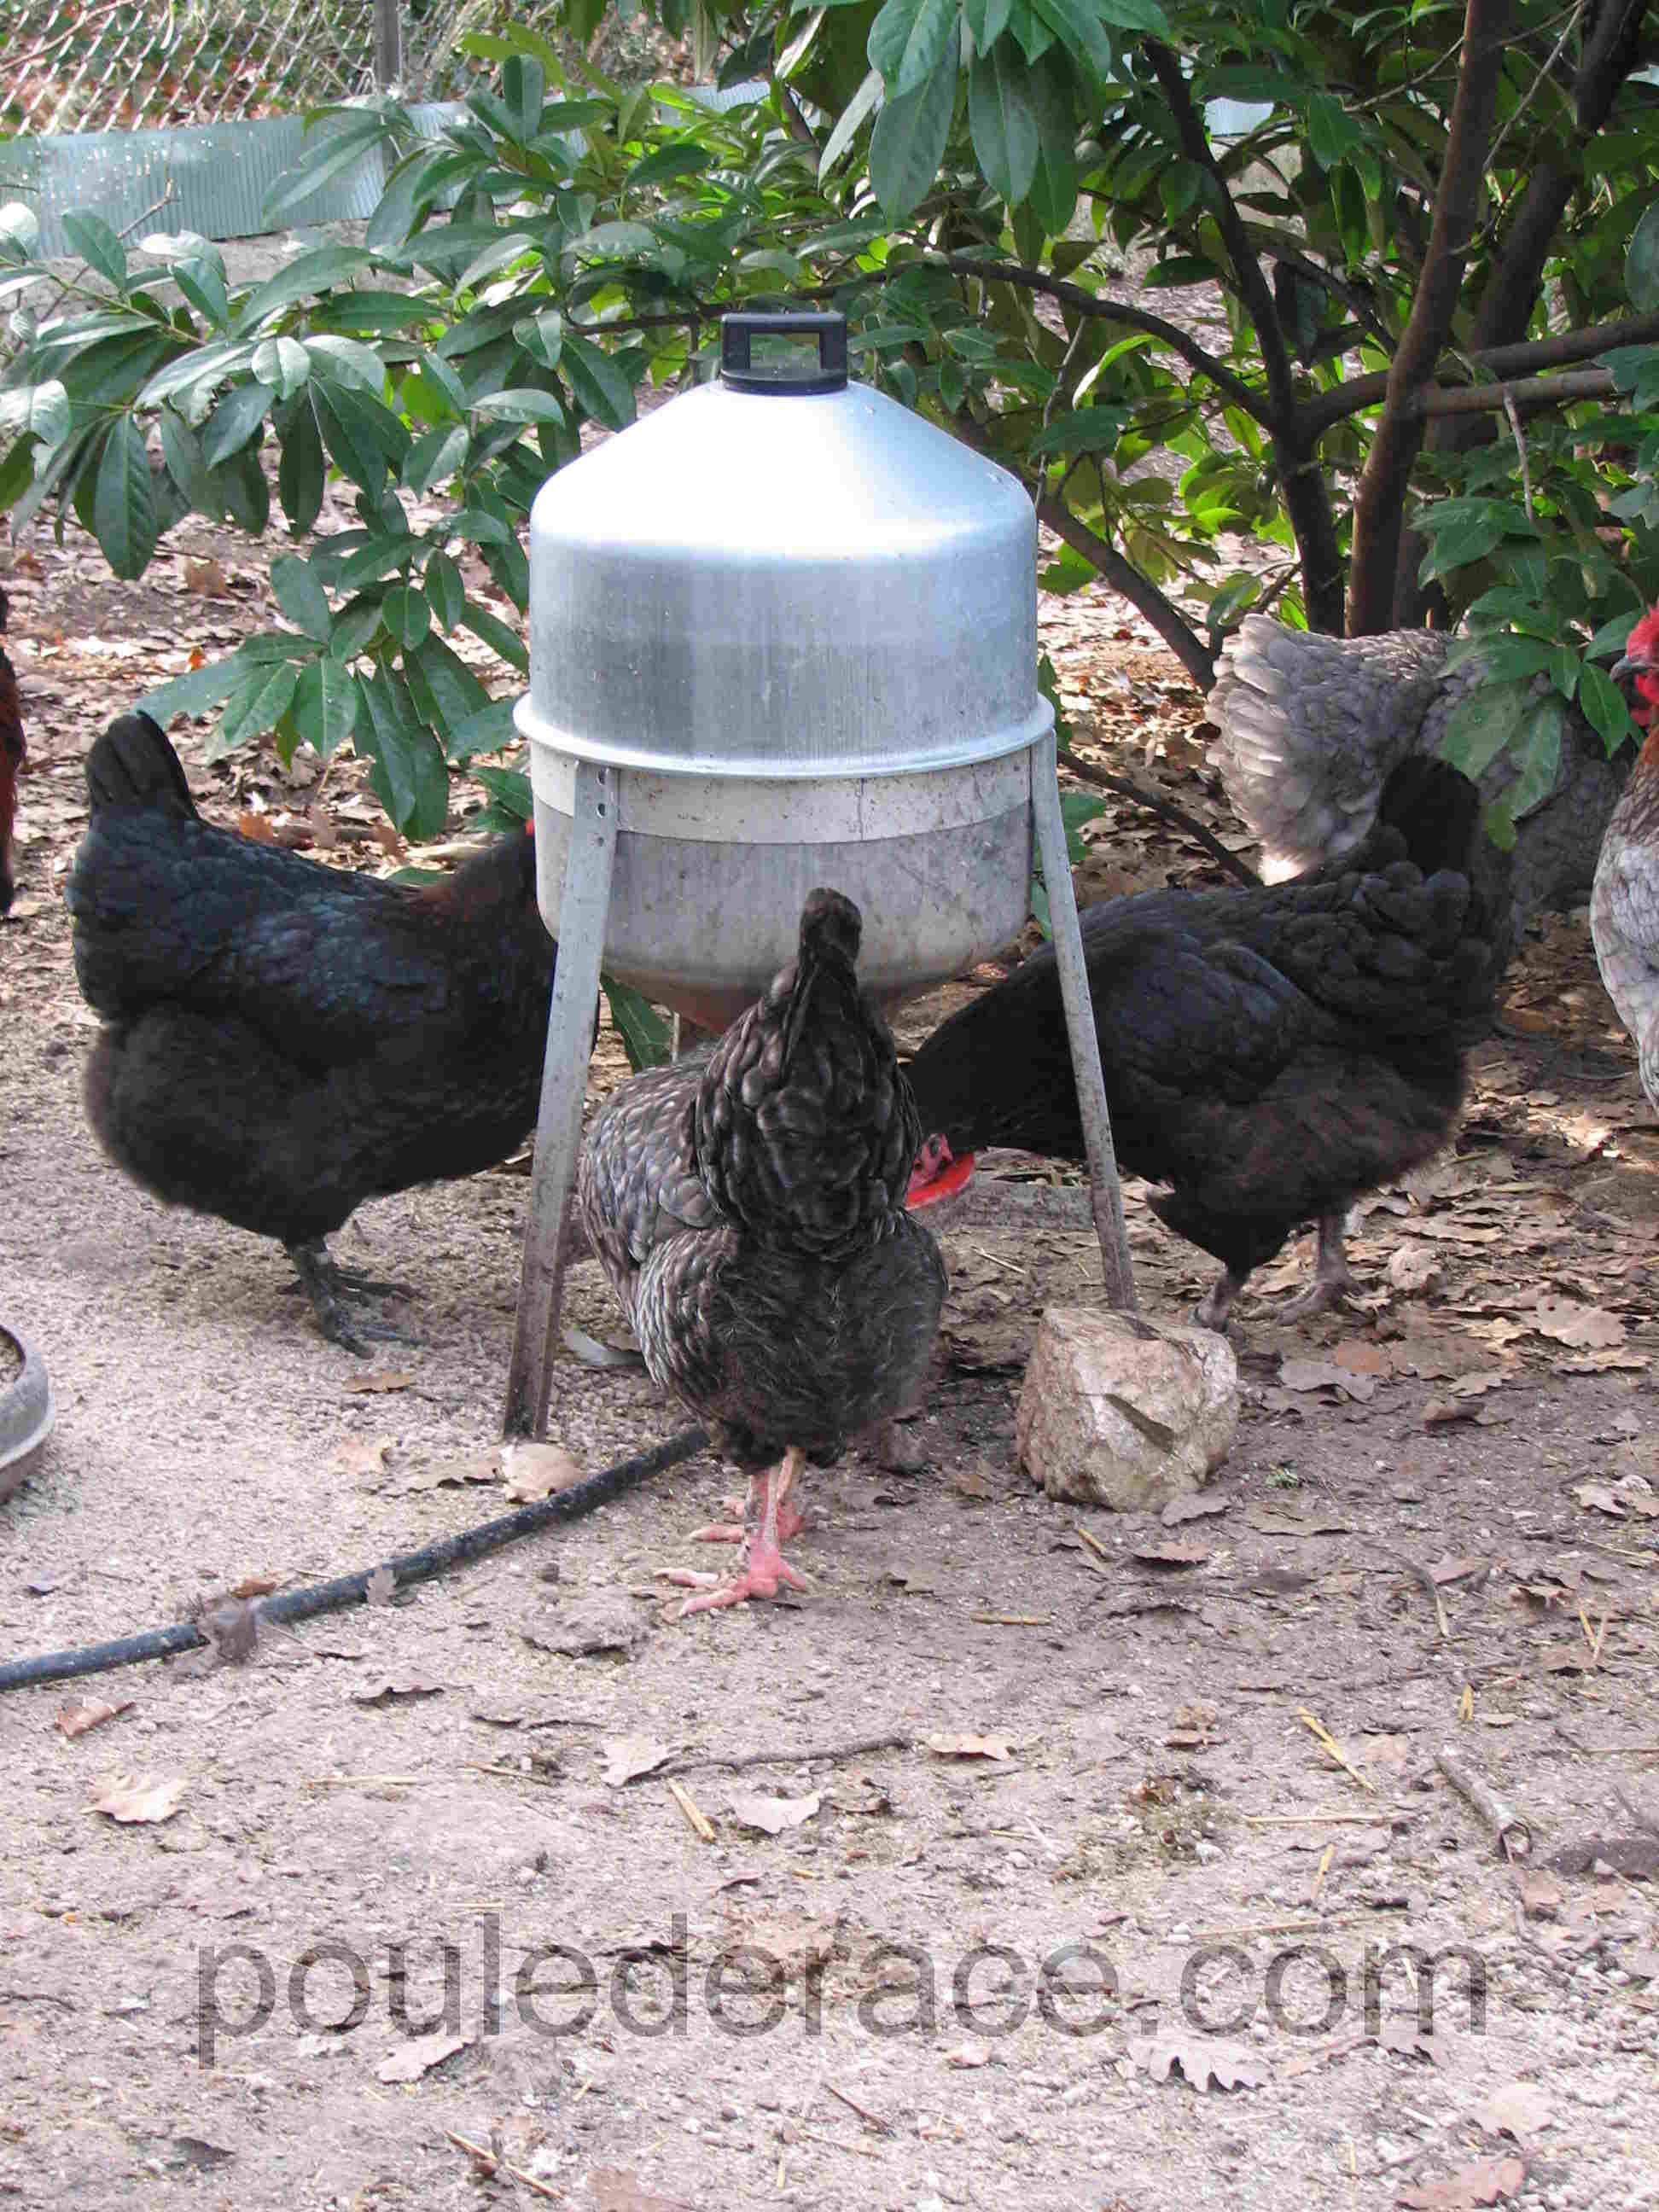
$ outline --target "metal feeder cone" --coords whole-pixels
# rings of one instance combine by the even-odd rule
[[[864,912],[860,978],[889,1006],[959,972],[1006,943],[1025,920],[1034,846],[1047,887],[1109,1299],[1133,1310],[1133,1283],[1058,793],[1053,711],[1036,690],[1036,514],[1018,480],[882,394],[848,380],[846,321],[837,314],[725,317],[720,375],[580,458],[542,487],[531,521],[531,685],[514,717],[530,744],[541,912],[559,943],[505,1425],[509,1437],[544,1433],[562,1291],[566,1210],[574,1182],[600,969],[703,1027],[722,1028],[754,1000],[794,950],[802,901],[815,884],[834,884]]]

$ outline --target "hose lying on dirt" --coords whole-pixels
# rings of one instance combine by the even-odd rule
[[[707,1431],[696,1425],[678,1432],[659,1446],[622,1461],[574,1486],[383,1564],[398,1588],[470,1562],[557,1522],[580,1519],[639,1483],[692,1456],[708,1446]],[[82,1649],[50,1654],[0,1665],[0,1693],[185,1652],[210,1640],[194,1624],[183,1624]],[[374,1568],[260,1599],[258,1608],[261,1619],[284,1624],[302,1620],[364,1599]]]

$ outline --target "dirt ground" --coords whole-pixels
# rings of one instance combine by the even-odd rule
[[[676,1622],[659,1580],[728,1483],[705,1455],[575,1524],[402,1594],[260,1638],[241,1664],[155,1663],[0,1698],[0,2197],[28,2205],[369,2207],[956,2206],[1145,2212],[1170,2206],[1657,2206],[1659,1498],[1652,1284],[1659,1150],[1578,915],[1553,922],[1520,961],[1454,1153],[1361,1211],[1352,1251],[1367,1291],[1352,1311],[1290,1331],[1269,1310],[1309,1263],[1307,1243],[1254,1284],[1236,1336],[1246,1403],[1236,1446],[1196,1516],[1170,1525],[1051,1504],[1015,1468],[1014,1413],[1041,1310],[1101,1296],[1081,1188],[1006,1155],[946,1231],[953,1291],[915,1474],[854,1459],[817,1482],[827,1522],[797,1547],[817,1586],[808,1601]],[[519,1273],[526,1164],[366,1207],[337,1242],[342,1256],[409,1280],[410,1344],[369,1366],[319,1340],[274,1247],[149,1201],[101,1162],[82,1118],[78,1076],[94,1024],[76,993],[60,884],[85,817],[79,760],[108,715],[269,617],[258,549],[187,526],[138,587],[108,584],[84,538],[33,538],[7,577],[33,761],[21,790],[20,900],[0,934],[0,1306],[46,1349],[59,1419],[43,1462],[0,1513],[0,1652],[15,1658],[167,1625],[248,1586],[306,1584],[377,1562],[506,1510],[496,1443]],[[1044,628],[1084,742],[1240,840],[1203,772],[1198,698],[1117,603],[1094,594],[1045,608]],[[349,765],[288,781],[268,756],[208,765],[203,731],[174,732],[210,812],[389,866]],[[684,1425],[640,1373],[564,1359],[552,1434],[592,1472]],[[1084,877],[1094,893],[1205,874],[1193,848],[1115,801]],[[1140,1297],[1160,1314],[1189,1308],[1206,1272],[1129,1191]],[[1505,1863],[1492,1816],[1436,1766],[1441,1750],[1529,1831],[1530,1856]],[[595,1267],[572,1274],[566,1319],[618,1336]],[[607,1030],[595,1091],[624,1068]]]

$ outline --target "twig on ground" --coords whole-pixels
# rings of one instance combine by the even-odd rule
[[[1146,791],[1130,780],[1097,768],[1064,746],[1059,750],[1060,763],[1091,783],[1134,803],[1199,843],[1213,860],[1241,884],[1258,888],[1260,880],[1240,859],[1227,849],[1205,825],[1175,802]]]
[[[769,1764],[797,1765],[817,1761],[837,1761],[887,1749],[910,1749],[914,1740],[907,1735],[894,1733],[791,1748],[757,1751],[738,1754],[690,1753],[676,1759],[671,1766],[657,1771],[665,1776],[697,1767],[711,1767],[733,1771]]]
[[[1437,1753],[1435,1764],[1454,1787],[1490,1824],[1506,1859],[1529,1856],[1532,1848],[1532,1834],[1528,1823],[1449,1749],[1443,1747]]]

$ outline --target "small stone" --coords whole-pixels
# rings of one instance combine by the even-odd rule
[[[1018,1456],[1049,1496],[1128,1511],[1158,1508],[1200,1488],[1227,1456],[1237,1430],[1240,1401],[1236,1359],[1224,1337],[1206,1328],[1150,1322],[1137,1314],[1052,1307],[1042,1316],[1022,1391],[1017,1421]]]

